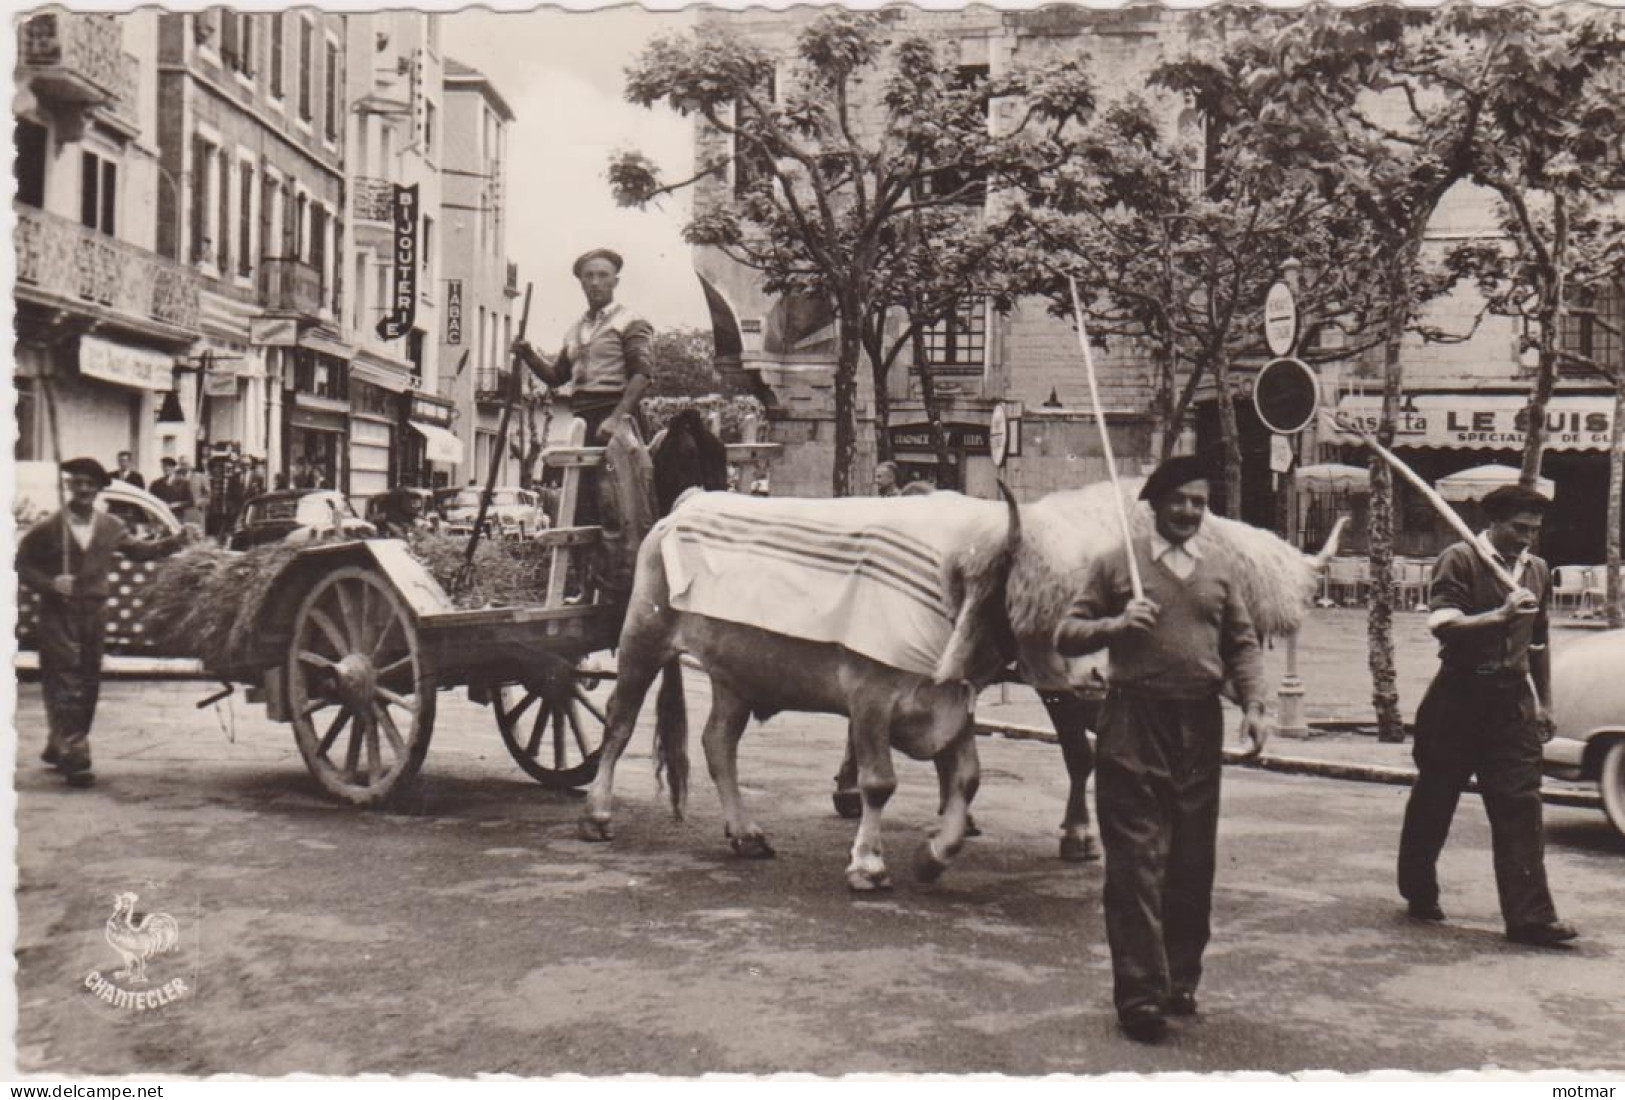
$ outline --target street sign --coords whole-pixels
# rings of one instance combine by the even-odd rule
[[[1291,441],[1285,435],[1272,435],[1269,464],[1272,473],[1283,474],[1290,470],[1293,457],[1293,449]]]
[[[1305,428],[1315,417],[1319,400],[1318,378],[1309,366],[1296,358],[1278,358],[1267,363],[1260,371],[1254,384],[1253,395],[1254,406],[1260,419],[1269,430],[1278,434],[1293,434]]]
[[[995,405],[991,416],[989,430],[989,443],[990,455],[995,466],[1001,469],[1004,465],[1008,454],[1009,435],[1007,414],[1003,403]]]
[[[1287,283],[1278,281],[1270,287],[1266,299],[1264,313],[1264,324],[1266,340],[1271,353],[1277,356],[1290,356],[1298,335],[1298,314],[1294,295]]]

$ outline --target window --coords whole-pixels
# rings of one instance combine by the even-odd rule
[[[260,222],[259,239],[260,255],[267,257],[273,257],[281,254],[275,249],[275,234],[279,227],[276,217],[276,207],[279,190],[277,183],[269,173],[263,173],[262,178],[259,217]]]
[[[213,242],[210,236],[209,212],[212,208],[210,189],[211,167],[213,160],[212,145],[200,136],[195,136],[193,142],[192,163],[190,227],[192,243],[191,258],[193,262],[207,262],[213,257]]]
[[[230,203],[230,161],[227,153],[224,149],[218,151],[218,208],[216,226],[218,246],[218,268],[222,276],[226,276],[230,267],[230,246],[231,226]]]
[[[412,365],[411,375],[420,382],[423,375],[423,359],[425,343],[425,334],[423,330],[415,328],[408,333],[407,354]]]
[[[426,100],[424,105],[425,109],[424,134],[424,156],[431,159],[434,155],[434,148],[436,124],[436,109],[434,104]]]
[[[48,154],[48,132],[45,126],[19,118],[15,125],[16,156],[14,164],[17,202],[40,209],[44,204],[46,163]]]
[[[81,221],[84,226],[110,236],[116,235],[117,164],[86,150],[82,155],[81,204]]]
[[[218,49],[225,67],[234,69],[238,67],[237,50],[237,30],[238,18],[237,13],[228,9],[220,9],[216,16],[219,33]]]
[[[325,277],[327,250],[327,211],[319,204],[311,204],[309,234],[310,238],[309,263],[319,273]]]
[[[239,61],[238,71],[248,78],[255,76],[254,59],[254,29],[258,16],[246,13],[239,16],[239,47],[238,51]]]
[[[300,260],[308,260],[308,250],[307,215],[308,199],[305,195],[299,194],[293,206],[293,217],[292,250],[291,257]]]
[[[239,166],[240,188],[240,202],[238,214],[238,273],[244,276],[250,276],[253,270],[252,251],[254,184],[255,170],[246,163]]]
[[[338,83],[339,55],[337,45],[330,41],[326,43],[324,73],[324,134],[329,141],[336,141],[338,132]]]
[[[1625,363],[1625,289],[1619,284],[1598,288],[1588,288],[1577,293],[1562,327],[1562,347],[1564,351],[1617,370]]]
[[[421,261],[421,266],[427,278],[431,271],[431,258],[433,254],[434,228],[434,218],[425,215],[423,219],[422,236],[420,243]]]
[[[367,253],[359,252],[355,255],[354,274],[354,288],[352,318],[352,327],[360,332],[365,324],[366,273]]]
[[[953,196],[952,203],[970,206],[983,206],[986,198],[986,175],[981,172],[969,172],[956,168],[943,168],[929,174],[921,181],[918,190],[920,198]],[[956,92],[978,92],[984,116],[990,108],[991,100],[987,89],[990,70],[988,65],[961,65],[956,68],[951,87]]]
[[[272,12],[269,17],[271,22],[270,33],[270,94],[280,100],[284,95],[284,15],[280,12]]]
[[[312,78],[314,25],[307,20],[301,19],[300,24],[299,69],[299,117],[307,123],[313,120],[312,101]]]
[[[984,368],[986,341],[986,301],[977,297],[961,304],[952,316],[925,329],[924,340],[929,364],[935,374],[980,376]]]

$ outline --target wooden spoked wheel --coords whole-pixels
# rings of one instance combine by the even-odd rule
[[[417,632],[412,617],[385,580],[373,570],[346,566],[321,577],[303,600],[295,617],[287,671],[290,710],[298,747],[311,773],[326,792],[357,806],[381,807],[411,784],[427,752],[434,720],[435,692],[424,671]]]
[[[492,693],[492,704],[504,743],[520,767],[539,783],[551,789],[568,789],[586,786],[596,777],[614,671],[575,665],[559,660],[547,661],[528,671],[524,682],[504,685]]]

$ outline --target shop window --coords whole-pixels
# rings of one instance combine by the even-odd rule
[[[81,221],[84,226],[110,236],[116,236],[117,179],[119,174],[117,164],[86,150],[82,155],[81,200]]]
[[[951,375],[980,376],[984,369],[986,348],[986,321],[987,311],[985,299],[975,298],[963,303],[947,318],[926,328],[923,335],[929,365],[936,375]]]
[[[44,206],[45,179],[48,145],[48,132],[45,126],[19,118],[15,125],[15,152],[16,201],[39,209]]]

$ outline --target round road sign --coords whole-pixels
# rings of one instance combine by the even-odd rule
[[[1315,416],[1319,401],[1318,378],[1308,365],[1295,358],[1278,358],[1267,363],[1260,371],[1254,384],[1253,401],[1259,418],[1269,430],[1278,434],[1293,434],[1305,428]]]
[[[1294,293],[1285,282],[1275,282],[1267,293],[1264,312],[1264,325],[1267,344],[1271,353],[1277,356],[1287,356],[1291,354],[1298,335],[1298,316]]]
[[[1002,468],[1006,461],[1009,441],[1007,415],[1004,404],[1000,403],[995,406],[991,415],[989,429],[989,439],[990,455],[996,467]]]

